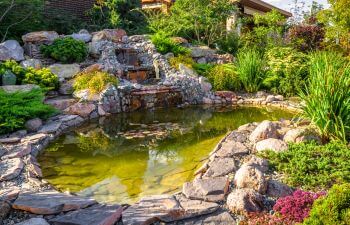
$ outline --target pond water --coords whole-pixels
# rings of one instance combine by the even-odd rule
[[[82,196],[94,197],[98,202],[119,203],[132,203],[145,195],[172,193],[179,191],[183,183],[192,179],[194,171],[200,167],[209,154],[224,135],[228,132],[246,123],[265,120],[278,120],[282,118],[292,118],[294,114],[274,108],[266,108],[244,107],[235,108],[231,107],[215,108],[192,107],[183,109],[174,108],[166,109],[158,109],[154,111],[143,111],[115,115],[92,121],[63,135],[38,156],[42,169],[44,178],[59,190],[72,192]]]

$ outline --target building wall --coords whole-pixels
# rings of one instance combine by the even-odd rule
[[[86,12],[91,9],[96,1],[97,0],[46,0],[45,7],[45,9],[48,15],[49,16],[60,11],[66,13],[82,18],[86,18]]]

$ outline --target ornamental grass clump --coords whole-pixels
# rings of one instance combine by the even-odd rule
[[[119,82],[119,80],[113,75],[109,74],[105,72],[97,71],[93,71],[95,72],[83,72],[78,75],[75,79],[74,84],[73,86],[76,91],[88,89],[89,90],[91,94],[95,94],[99,93],[104,90],[103,89],[107,87],[108,84],[113,84],[111,85],[117,86]]]
[[[303,108],[304,116],[310,119],[317,127],[325,142],[330,139],[338,139],[345,142],[349,137],[350,129],[350,63],[340,55],[333,52],[318,52],[311,55],[309,78],[305,91],[300,94],[301,97],[305,104]]]
[[[205,75],[209,80],[215,90],[220,91],[226,91],[224,90],[235,91],[240,90],[241,86],[241,83],[238,74],[237,74],[235,65],[231,64],[222,64],[220,65],[216,65],[207,71]]]
[[[237,58],[237,62],[236,69],[237,67],[237,72],[245,90],[248,92],[255,92],[259,90],[262,84],[262,82],[265,77],[265,61],[263,60],[263,56],[257,50],[253,49],[244,49],[238,54]]]

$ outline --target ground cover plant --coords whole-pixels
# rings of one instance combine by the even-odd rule
[[[95,72],[83,72],[77,75],[77,76],[74,81],[74,85],[73,86],[76,91],[87,89],[89,90],[91,94],[96,94],[100,92],[105,88],[106,88],[108,84],[117,85],[118,85],[118,79],[113,75],[109,74],[105,72],[97,71],[93,71]]]
[[[169,64],[174,68],[179,69],[179,65],[182,64],[189,68],[193,68],[195,64],[195,63],[191,56],[189,55],[179,55],[175,57],[171,57],[169,60]]]
[[[340,184],[350,181],[350,164],[349,160],[350,154],[350,150],[348,146],[341,142],[334,141],[324,145],[319,145],[315,143],[310,143],[290,144],[288,151],[277,153],[270,151],[261,153],[261,156],[268,159],[272,168],[286,175],[285,176],[284,181],[291,186],[298,187],[310,190],[328,189],[334,184]]]
[[[311,56],[309,72],[309,78],[305,91],[301,93],[301,97],[305,104],[303,108],[304,116],[310,119],[317,127],[324,141],[331,139],[338,139],[344,141],[349,137],[350,127],[350,65],[348,61],[339,54],[332,52],[318,52]]]
[[[240,90],[241,86],[241,83],[234,64],[223,64],[219,65],[216,65],[208,69],[204,74],[205,78],[206,76],[210,82],[213,86],[214,90],[220,91],[225,90],[235,91]]]
[[[55,109],[48,105],[43,104],[44,95],[41,89],[37,89],[27,92],[7,93],[0,89],[0,134],[3,134],[15,131],[15,130],[23,128],[26,121],[30,119],[39,117],[40,118],[45,119],[54,114],[56,111]]]
[[[54,41],[53,44],[47,46],[43,45],[40,50],[45,56],[46,57],[50,57],[63,63],[67,63],[80,62],[84,61],[88,54],[88,50],[84,42],[79,40],[76,40],[71,37],[67,37],[63,38],[59,38]]]

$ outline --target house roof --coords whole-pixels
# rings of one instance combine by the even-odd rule
[[[268,12],[272,10],[273,9],[275,9],[287,18],[291,17],[292,15],[293,14],[289,12],[274,6],[264,1],[260,0],[240,0],[240,4],[245,7],[248,7],[252,9],[258,10],[264,12]]]

